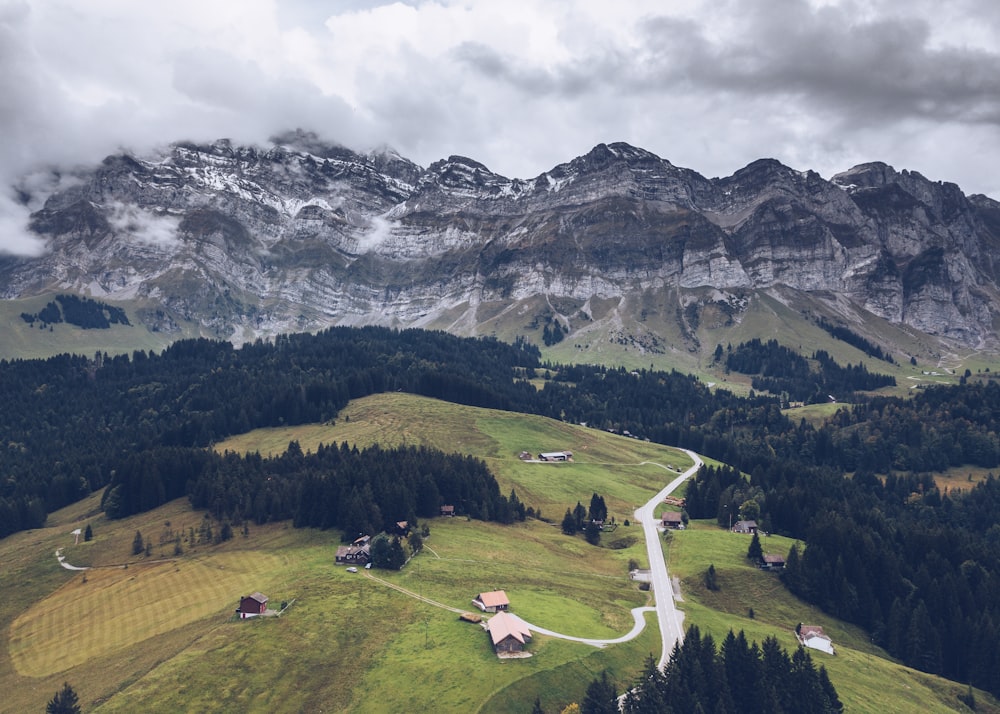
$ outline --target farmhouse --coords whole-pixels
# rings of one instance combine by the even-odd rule
[[[739,520],[732,527],[732,533],[751,534],[757,533],[758,529],[758,523],[754,520]]]
[[[664,528],[675,529],[680,529],[683,525],[681,512],[671,511],[662,512],[661,523]]]
[[[766,570],[780,570],[785,568],[785,558],[780,555],[772,555],[766,554],[762,556],[760,563],[760,568]]]
[[[543,452],[538,455],[538,460],[548,462],[562,462],[572,460],[573,454],[569,451],[558,451],[556,452]]]
[[[803,646],[822,651],[832,655],[836,654],[831,640],[823,631],[822,626],[806,625],[799,623],[795,629],[797,638]]]
[[[500,612],[488,621],[486,627],[495,650],[498,655],[523,651],[525,644],[531,640],[531,634],[527,624],[522,619],[515,615],[507,612]]]
[[[242,597],[237,612],[242,619],[259,616],[265,614],[267,607],[268,597],[259,592],[256,592],[250,595]]]
[[[440,515],[447,517],[453,517],[455,514],[455,505],[440,505]]]
[[[498,591],[484,592],[479,594],[471,601],[476,607],[485,612],[496,612],[508,610],[510,605],[509,600],[503,590],[496,590]]]
[[[338,546],[335,557],[336,564],[351,565],[366,565],[370,560],[370,536],[365,535],[358,538],[349,546]]]

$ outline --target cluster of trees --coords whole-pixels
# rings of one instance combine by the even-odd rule
[[[50,302],[38,313],[21,313],[21,319],[30,325],[38,321],[43,326],[64,322],[86,329],[107,329],[113,324],[130,325],[127,315],[122,308],[111,305],[84,297],[60,294],[55,300]]]
[[[795,546],[789,554],[783,576],[790,590],[837,616],[869,630],[875,642],[909,665],[995,692],[1000,691],[1000,656],[995,645],[1000,633],[1000,605],[994,595],[1000,591],[1000,480],[992,477],[977,485],[968,496],[953,498],[939,492],[930,478],[891,476],[883,481],[870,473],[858,473],[851,479],[853,487],[843,488],[839,508],[828,495],[804,533],[808,544],[802,552]]]
[[[894,365],[895,361],[891,354],[883,351],[881,347],[844,326],[834,324],[824,318],[820,317],[816,324],[835,338],[847,343],[872,357]]]
[[[543,329],[543,342],[547,347],[558,343],[562,341],[566,334],[562,325],[558,319],[549,318]]]
[[[608,511],[604,498],[595,492],[591,497],[589,509],[584,507],[579,500],[573,509],[567,508],[561,525],[562,533],[572,536],[579,532],[583,532],[587,541],[593,545],[599,545],[603,522],[607,521]]]
[[[726,360],[726,369],[754,376],[752,383],[753,389],[788,395],[787,399],[812,403],[828,402],[830,394],[836,394],[842,399],[852,399],[856,391],[868,391],[897,384],[893,376],[868,372],[864,364],[839,366],[826,351],[818,350],[811,356],[818,366],[814,371],[806,359],[773,339],[763,343],[758,337],[739,345],[728,353]]]
[[[118,518],[147,510],[186,494],[195,508],[203,508],[220,521],[240,525],[246,518],[261,523],[291,519],[296,527],[340,528],[349,541],[361,535],[390,531],[399,520],[416,524],[419,518],[435,518],[444,502],[473,518],[508,523],[526,518],[526,509],[512,490],[510,497],[501,495],[497,482],[483,460],[458,454],[448,454],[424,447],[365,448],[320,445],[315,453],[304,453],[297,442],[292,441],[284,454],[272,458],[228,452],[221,455],[206,449],[187,447],[161,447],[128,456],[113,474],[101,504],[109,517]]]
[[[374,567],[383,569],[400,570],[412,556],[420,552],[423,545],[423,539],[420,533],[414,530],[405,541],[397,534],[380,533],[374,537],[371,543],[371,562]]]
[[[691,712],[741,712],[747,714],[836,714],[844,708],[824,667],[816,668],[809,654],[800,645],[790,657],[774,637],[767,637],[761,645],[748,643],[743,630],[736,635],[730,630],[718,650],[712,637],[693,626],[688,629],[682,646],[677,644],[665,669],[661,672],[651,657],[640,681],[624,695],[621,711],[627,714],[679,714]]]

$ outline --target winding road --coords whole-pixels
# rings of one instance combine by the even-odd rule
[[[661,546],[657,524],[656,510],[663,504],[664,499],[697,471],[703,463],[699,456],[692,451],[684,450],[694,463],[691,467],[674,479],[648,502],[634,512],[635,522],[642,523],[651,573],[651,586],[655,601],[655,607],[638,607],[631,610],[634,620],[633,630],[620,637],[611,639],[581,638],[553,631],[525,622],[531,631],[556,638],[583,643],[599,648],[628,641],[638,636],[645,627],[645,612],[656,612],[661,634],[662,650],[658,665],[662,671],[676,643],[684,641],[680,615],[675,606],[672,588]],[[368,578],[433,606],[457,613],[464,611],[435,601],[371,574],[367,569],[363,574]],[[638,465],[652,465],[671,471],[666,466],[653,462],[643,462]]]
[[[666,664],[675,645],[683,642],[683,631],[680,617],[675,606],[672,588],[661,546],[657,524],[656,509],[661,506],[665,498],[696,472],[704,464],[697,454],[688,450],[683,450],[695,463],[687,470],[678,476],[648,502],[634,512],[635,520],[643,526],[651,575],[651,583],[661,633],[662,649],[658,667],[662,670]]]

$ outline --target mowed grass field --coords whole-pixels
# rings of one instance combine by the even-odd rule
[[[262,587],[271,591],[270,574],[278,570],[277,555],[244,551],[219,553],[197,558],[134,565],[127,570],[117,567],[96,569],[79,574],[50,596],[27,611],[12,624],[10,636],[10,652],[15,669],[23,676],[40,677],[60,672],[210,616],[233,611],[233,593],[247,594]]]

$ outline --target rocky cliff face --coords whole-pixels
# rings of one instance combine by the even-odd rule
[[[233,340],[336,324],[433,325],[471,334],[506,307],[542,300],[551,317],[566,319],[565,303],[591,317],[596,302],[625,304],[641,295],[657,294],[673,304],[682,333],[694,329],[704,301],[725,305],[731,319],[754,291],[771,291],[785,301],[796,294],[810,294],[965,346],[994,347],[997,341],[1000,204],[981,196],[965,197],[958,188],[880,164],[858,166],[827,181],[812,172],[798,172],[769,159],[755,162],[730,177],[710,180],[627,144],[602,145],[533,179],[507,179],[469,158],[451,156],[424,169],[389,151],[359,154],[292,133],[266,149],[234,146],[224,140],[208,146],[179,144],[155,160],[113,155],[72,188],[52,196],[33,217],[32,229],[48,241],[49,253],[37,259],[7,259],[0,263],[0,296],[11,298],[58,290],[144,305],[140,319],[165,330],[185,319]]]

